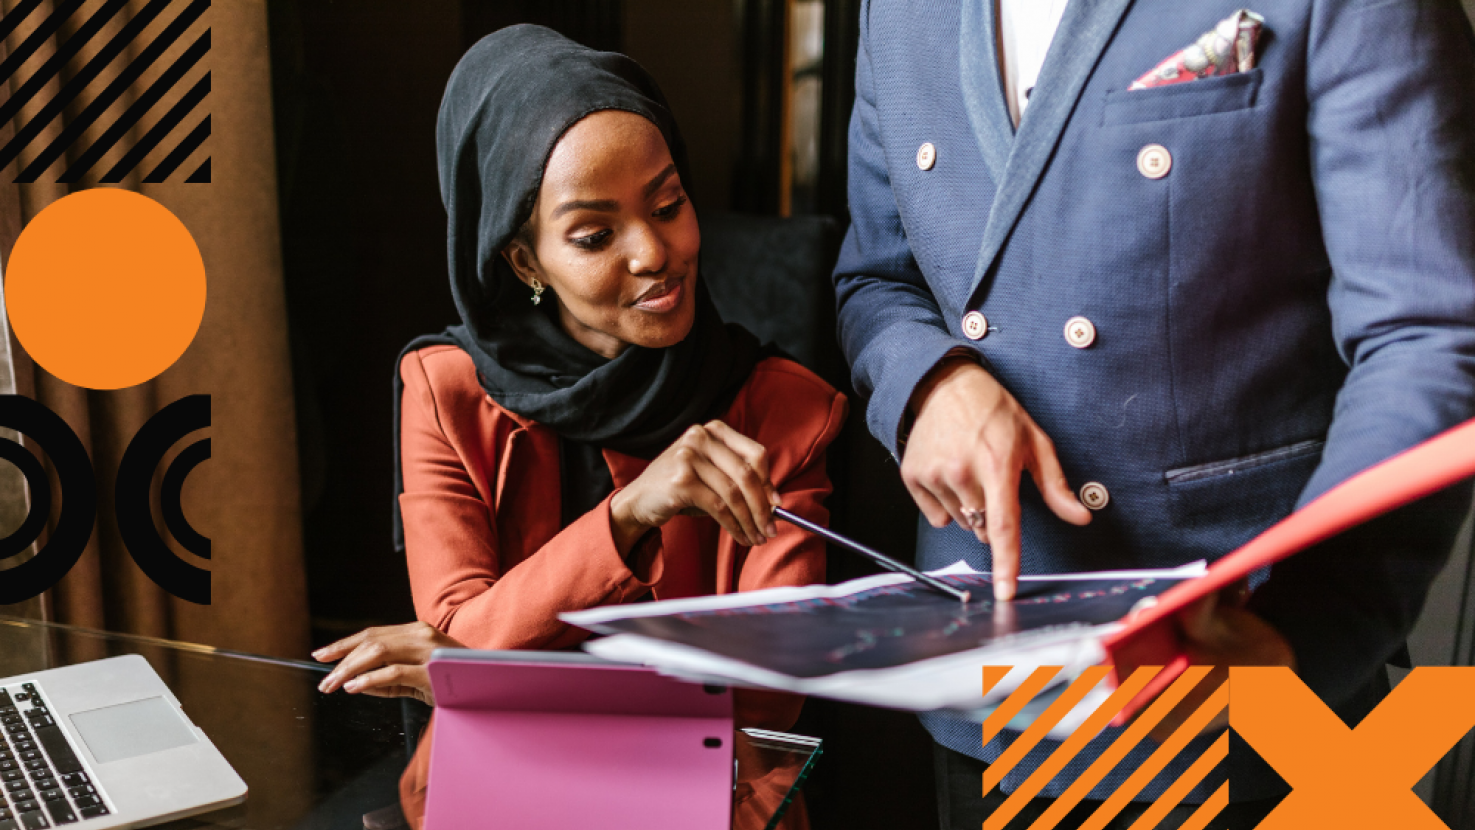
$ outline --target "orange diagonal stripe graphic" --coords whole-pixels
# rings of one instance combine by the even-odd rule
[[[985,795],[1044,738],[1047,732],[1067,714],[1097,685],[1102,681],[1110,670],[1110,666],[1093,666],[1082,673],[997,759],[989,764],[985,771],[982,790]],[[1130,697],[1122,700],[1123,706]],[[1018,696],[1018,691],[1009,701]]]
[[[1006,666],[985,666],[983,669],[983,695],[987,696],[993,688],[1009,674],[1013,667]]]
[[[1061,667],[1042,666],[1034,670],[1030,675],[982,724],[982,743],[986,745],[1046,686],[1061,669]],[[985,668],[985,689],[991,689],[989,668]],[[1003,677],[997,676],[993,680],[995,685]],[[1004,675],[1010,670],[1004,667]]]
[[[1172,785],[1132,824],[1129,830],[1151,830],[1157,826],[1168,813],[1217,766],[1227,757],[1228,743],[1228,735],[1226,731]]]
[[[1190,666],[1134,721],[1122,733],[1112,744],[1041,816],[1030,830],[1047,830],[1056,826],[1150,732],[1211,671],[1209,666]],[[1148,671],[1155,673],[1162,667],[1141,667],[1137,672]]]
[[[1228,806],[1229,800],[1228,796],[1229,784],[1225,782],[1180,826],[1178,830],[1202,830]]]
[[[1134,772],[1120,788],[1107,799],[1087,821],[1080,826],[1079,830],[1102,830],[1136,794],[1140,792],[1181,750],[1228,705],[1228,683],[1220,685],[1210,697]]]
[[[1083,747],[1101,731],[1115,716],[1157,673],[1151,669],[1139,669],[1132,674],[1125,683],[1116,689],[1051,755],[985,822],[985,829],[1005,827]],[[1029,738],[1030,747],[1042,739],[1047,731],[1070,710],[1066,709],[1057,717],[1042,725],[1043,717],[1028,729],[1015,745]],[[1099,667],[1104,675],[1110,668]]]

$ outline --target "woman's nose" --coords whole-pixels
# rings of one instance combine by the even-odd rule
[[[667,253],[665,242],[655,228],[647,224],[641,224],[630,237],[629,269],[632,274],[658,274],[666,268]]]

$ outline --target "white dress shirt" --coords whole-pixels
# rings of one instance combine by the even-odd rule
[[[1049,48],[1060,22],[1067,0],[995,0],[998,4],[998,21],[1000,64],[1009,112],[1015,126],[1019,125]]]

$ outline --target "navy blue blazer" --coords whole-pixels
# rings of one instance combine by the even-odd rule
[[[895,454],[903,411],[916,384],[947,352],[965,347],[1008,388],[1054,441],[1072,485],[1103,484],[1110,500],[1084,529],[1055,519],[1028,482],[1022,492],[1023,573],[1166,566],[1221,556],[1353,474],[1475,414],[1475,52],[1469,23],[1455,0],[1248,0],[1266,22],[1254,71],[1162,88],[1127,92],[1130,83],[1239,8],[1247,0],[1071,0],[1017,134],[1007,115],[994,49],[992,0],[869,0],[863,8],[849,162],[850,228],[835,272],[841,337],[873,433]],[[1253,607],[1288,636],[1307,684],[1346,718],[1358,718],[1376,703],[1381,668],[1412,627],[1470,502],[1467,489],[1435,497],[1279,565],[1254,593]],[[988,570],[989,550],[955,525],[936,530],[919,527],[919,560],[929,568],[962,559]],[[929,716],[933,737],[956,750],[986,759],[976,726]],[[1166,150],[1167,175],[1152,177],[1139,170],[1139,154],[1153,144]],[[1094,324],[1095,341],[1080,349],[1068,341],[1066,321],[1079,315]],[[964,314],[983,313],[990,328],[980,340],[964,336]],[[935,148],[929,170],[918,160],[924,143]],[[1236,779],[1236,800],[1254,795]]]

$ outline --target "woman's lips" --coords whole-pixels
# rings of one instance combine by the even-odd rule
[[[681,301],[684,290],[684,280],[676,279],[656,286],[649,290],[635,303],[635,307],[651,312],[660,313],[668,312],[676,308]]]

